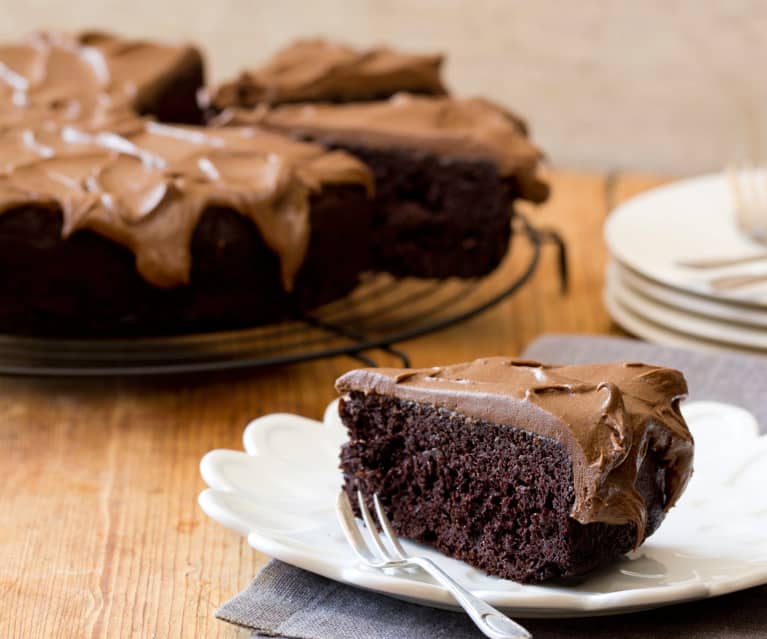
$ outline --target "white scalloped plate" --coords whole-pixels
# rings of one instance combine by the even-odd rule
[[[418,544],[405,541],[406,548],[429,556],[484,600],[519,617],[567,617],[622,613],[721,595],[767,582],[767,450],[767,437],[759,437],[756,421],[749,412],[734,406],[712,402],[689,403],[683,410],[696,440],[696,470],[689,487],[657,533],[633,554],[580,580],[540,586],[523,585],[494,577]],[[456,608],[452,598],[441,588],[419,574],[397,571],[384,573],[361,566],[346,543],[336,519],[334,507],[341,481],[337,451],[347,437],[332,403],[326,412],[324,424],[295,415],[273,414],[253,421],[244,432],[245,453],[227,450],[210,451],[201,461],[201,473],[209,488],[198,497],[202,509],[215,520],[246,537],[253,548],[278,559],[335,580],[431,607]]]

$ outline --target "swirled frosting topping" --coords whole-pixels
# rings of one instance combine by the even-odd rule
[[[236,80],[221,85],[211,93],[202,95],[203,101],[218,110],[233,107],[253,107],[259,104],[276,104],[290,102],[315,101],[337,102],[385,98],[399,91],[430,94],[444,94],[445,90],[440,78],[441,55],[404,53],[384,47],[361,50],[349,46],[320,39],[308,39],[298,41],[275,54],[264,66],[243,72]]]
[[[72,125],[17,128],[0,133],[0,213],[28,205],[62,210],[64,236],[87,228],[134,251],[138,272],[148,281],[161,288],[187,284],[191,268],[191,237],[202,214],[210,207],[230,208],[253,220],[267,245],[280,257],[283,285],[289,291],[306,254],[310,232],[309,196],[329,184],[357,184],[371,191],[373,179],[364,164],[343,152],[328,152],[318,145],[300,143],[278,135],[244,127],[214,130],[191,126],[168,126],[137,118],[123,119],[114,128],[93,130]]]
[[[262,112],[258,119],[266,127],[319,141],[352,145],[359,144],[393,148],[405,148],[421,151],[425,150],[457,157],[485,159],[494,162],[500,174],[506,177],[515,176],[522,187],[522,196],[537,202],[545,198],[548,192],[544,185],[534,178],[542,153],[530,140],[524,122],[514,114],[483,98],[465,98],[417,96],[401,93],[386,101],[332,105],[324,104],[286,105]]]
[[[0,45],[0,130],[42,121],[77,122],[81,125],[104,126],[114,120],[116,116],[124,117],[134,111],[141,112],[173,74],[184,68],[200,63],[200,55],[193,47],[182,45],[167,45],[121,38],[107,33],[86,32],[76,35],[53,33],[39,33],[18,44]]]
[[[636,524],[638,544],[644,538],[647,520],[647,507],[637,487],[637,474],[646,456],[652,454],[665,469],[664,510],[670,509],[682,493],[692,473],[693,439],[679,411],[679,403],[688,393],[683,374],[676,370],[636,363],[618,363],[565,366],[544,365],[537,362],[495,357],[452,366],[429,369],[362,369],[351,371],[337,380],[336,387],[341,394],[356,391],[393,396],[400,399],[431,404],[481,420],[515,427],[555,440],[565,447],[571,457],[575,497],[570,515],[581,523]]]

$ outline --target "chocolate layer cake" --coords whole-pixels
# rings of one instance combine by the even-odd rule
[[[200,53],[194,48],[184,45],[169,45],[123,38],[101,32],[85,32],[78,35],[47,33],[37,34],[18,44],[0,45],[0,130],[51,120],[93,125],[111,124],[117,115],[150,114],[165,122],[200,123],[201,115],[195,96],[204,80],[203,63]]]
[[[388,101],[339,105],[293,105],[280,107],[257,116],[264,127],[323,144],[330,149],[343,149],[357,156],[372,168],[377,182],[374,221],[374,266],[400,276],[437,277],[473,277],[488,273],[498,265],[508,249],[514,200],[523,199],[539,202],[547,198],[548,187],[535,175],[541,154],[528,138],[523,121],[487,100],[444,97],[418,97],[399,93]]]
[[[221,130],[164,125],[136,118],[122,119],[112,129],[91,131],[73,126],[11,129],[0,134],[0,330],[4,332],[56,335],[112,335],[172,333],[242,327],[281,318],[297,308],[308,308],[344,295],[356,285],[359,272],[369,266],[370,204],[372,178],[365,166],[349,155],[261,131],[234,128]]]
[[[366,369],[351,371],[336,381],[342,397],[339,413],[351,436],[340,455],[346,490],[352,497],[358,489],[368,496],[378,493],[399,535],[421,541],[497,576],[524,582],[579,575],[634,548],[655,531],[683,491],[692,471],[693,441],[678,408],[687,391],[685,380],[678,371],[635,363],[553,366],[504,358],[490,358],[443,368],[423,369]]]
[[[243,72],[235,80],[225,83],[214,89],[200,93],[202,105],[215,113],[232,108],[251,108],[261,105],[272,105],[300,102],[346,102],[385,99],[400,91],[418,94],[439,95],[446,93],[440,78],[442,56],[404,53],[384,47],[361,50],[349,46],[320,39],[298,41],[278,52],[263,66]]]

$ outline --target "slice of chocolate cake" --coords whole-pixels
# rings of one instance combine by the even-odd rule
[[[116,114],[151,114],[164,122],[195,123],[201,122],[201,112],[196,103],[196,94],[204,80],[201,54],[192,46],[163,44],[142,40],[128,39],[101,32],[84,32],[80,34],[39,33],[17,44],[0,45],[0,129],[55,119],[62,122],[75,122],[97,126],[101,123],[112,123]]]
[[[322,144],[331,149],[343,149],[357,156],[372,168],[376,178],[376,196],[374,220],[374,240],[375,266],[399,276],[438,277],[475,277],[493,271],[508,250],[511,231],[512,204],[517,198],[539,202],[547,198],[548,188],[535,174],[542,154],[529,140],[524,123],[516,116],[484,99],[459,99],[448,97],[419,97],[400,93],[388,101],[340,105],[293,105],[276,108],[258,117],[263,126]]]
[[[298,41],[278,52],[263,66],[243,72],[235,80],[225,83],[214,89],[200,93],[200,100],[203,107],[215,113],[232,108],[251,108],[261,105],[274,105],[299,102],[346,102],[385,99],[400,91],[418,94],[439,95],[446,93],[440,78],[441,55],[401,53],[385,46],[363,50],[317,38]]]
[[[581,574],[634,548],[655,531],[683,491],[692,471],[693,442],[678,407],[688,390],[679,371],[635,363],[554,366],[504,358],[490,358],[438,369],[366,369],[351,371],[336,381],[341,394],[340,415],[351,437],[340,453],[346,491],[353,497],[357,489],[370,498],[377,492],[398,534],[420,541],[495,575],[527,583]]]
[[[0,133],[0,319],[0,332],[52,335],[108,335],[178,333],[243,327],[283,318],[295,309],[309,308],[347,294],[357,283],[359,274],[369,266],[370,203],[372,177],[366,167],[350,155],[253,129],[182,127],[123,117],[110,129],[87,130],[72,125],[19,128]]]

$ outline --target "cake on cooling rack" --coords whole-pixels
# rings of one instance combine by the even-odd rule
[[[359,49],[346,45],[321,39],[298,40],[277,53],[265,65],[243,72],[233,80],[201,93],[201,103],[215,113],[230,108],[251,108],[261,105],[272,105],[301,102],[346,102],[385,99],[398,92],[405,91],[416,94],[440,95],[446,92],[440,77],[441,54],[414,54],[396,51],[387,47]]]
[[[216,93],[218,104],[282,103],[298,100],[370,100],[349,105],[290,106],[223,112],[216,118],[229,126],[203,127],[197,99],[203,80],[203,62],[196,48],[125,39],[96,31],[78,35],[38,34],[21,43],[0,47],[0,332],[56,336],[105,336],[171,334],[241,328],[283,319],[347,295],[368,269],[423,277],[478,276],[493,270],[508,248],[513,199],[543,200],[546,189],[534,174],[539,155],[518,118],[482,100],[459,100],[446,97],[439,76],[440,56],[401,54],[388,49],[360,51],[320,41],[305,41],[283,51],[272,63]],[[403,89],[429,97],[399,94],[387,101],[375,101]]]
[[[340,415],[351,436],[340,455],[346,490],[353,497],[358,489],[370,497],[377,492],[399,535],[432,545],[442,552],[498,576],[524,582],[538,582],[552,578],[579,575],[638,546],[655,531],[683,491],[692,471],[693,441],[679,410],[679,401],[688,393],[685,379],[679,371],[636,363],[556,366],[498,357],[435,369],[363,369],[349,372],[336,382],[341,395]]]

